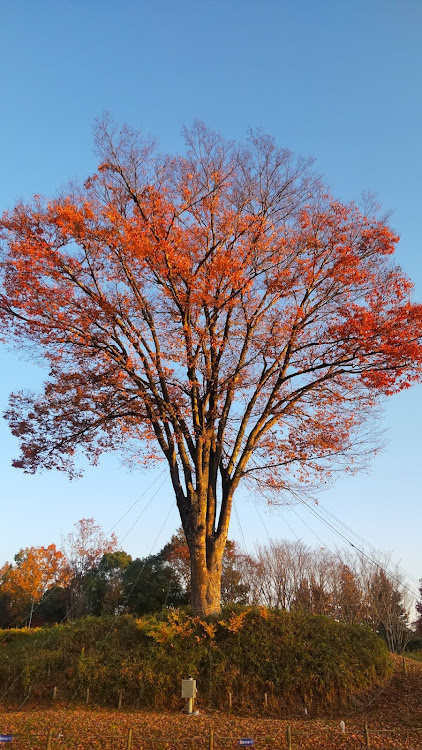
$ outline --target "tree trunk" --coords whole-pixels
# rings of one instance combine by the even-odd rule
[[[31,628],[33,614],[34,608],[34,598],[32,598],[31,604],[31,608],[29,617],[28,628]]]
[[[207,616],[218,613],[221,608],[221,566],[210,569],[199,560],[191,556],[191,580],[192,606],[194,614],[200,616]]]
[[[221,560],[214,550],[207,562],[207,557],[205,549],[197,543],[190,549],[191,575],[191,601],[194,614],[199,616],[206,617],[219,612],[221,608]]]
[[[182,525],[189,550],[191,577],[191,602],[194,614],[201,617],[206,617],[221,612],[221,586],[222,560],[227,539],[233,493],[236,485],[227,481],[223,483],[220,509],[217,515],[217,471],[211,471],[208,464],[207,469],[196,483],[195,489],[190,485],[185,495],[180,485],[177,473],[172,474],[173,485],[182,522]],[[201,461],[196,461],[203,467],[207,462],[202,455]]]

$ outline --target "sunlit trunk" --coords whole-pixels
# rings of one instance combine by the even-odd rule
[[[203,617],[218,613],[221,608],[221,560],[217,560],[217,555],[213,555],[211,560],[207,563],[205,550],[201,549],[196,546],[190,553],[191,557],[191,601],[194,614]]]
[[[177,502],[190,555],[191,585],[191,603],[195,615],[206,617],[221,612],[221,586],[222,560],[227,539],[232,499],[235,486],[227,481],[222,485],[220,503],[217,502],[217,470],[202,449],[201,460],[196,460],[196,465],[202,467],[197,472],[195,486],[190,482],[185,495],[180,484],[177,472],[173,471],[172,476]]]

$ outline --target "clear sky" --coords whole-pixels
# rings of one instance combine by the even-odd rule
[[[230,138],[243,138],[250,127],[260,127],[295,152],[316,157],[316,168],[341,200],[357,199],[363,190],[375,191],[385,209],[393,209],[392,225],[401,238],[396,259],[415,283],[415,299],[422,301],[421,214],[422,176],[422,3],[418,0],[224,0],[211,2],[160,0],[154,3],[140,0],[39,0],[2,0],[0,10],[0,141],[1,155],[0,210],[11,207],[17,199],[37,193],[51,195],[70,178],[84,178],[95,169],[91,130],[95,118],[108,109],[118,123],[124,121],[157,137],[162,151],[182,150],[181,128],[198,117]],[[117,458],[104,460],[75,484],[55,472],[30,477],[10,467],[18,448],[4,420],[0,421],[1,564],[24,546],[57,543],[81,517],[94,517],[106,532],[114,526],[125,550],[141,557],[162,546],[179,523],[163,465],[153,471],[130,475]],[[344,479],[319,497],[320,503],[377,548],[387,550],[416,580],[422,576],[421,529],[421,438],[422,386],[390,399],[385,410],[386,449],[372,460],[369,473]],[[233,518],[230,534],[252,551],[256,540],[299,537],[311,545],[331,546],[342,543],[305,507],[283,508],[271,513],[244,492],[236,503],[240,524]],[[36,364],[23,360],[4,346],[0,351],[0,408],[3,412],[12,389],[39,387],[45,375]]]

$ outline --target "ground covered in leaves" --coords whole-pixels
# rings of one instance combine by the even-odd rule
[[[379,750],[383,748],[398,749],[422,748],[422,664],[406,659],[406,674],[401,657],[394,657],[395,671],[387,687],[363,700],[351,711],[316,718],[311,716],[272,716],[271,705],[258,716],[203,711],[197,716],[188,717],[183,713],[163,713],[104,710],[100,708],[71,705],[63,705],[45,709],[23,708],[19,710],[0,710],[0,734],[13,734],[13,739],[9,746],[13,750],[126,750],[131,745],[132,750],[165,750],[210,748],[210,737],[212,729],[214,750],[233,750],[240,747],[239,739],[253,739],[256,750],[268,750],[288,748],[287,732],[290,727],[292,749],[318,748],[322,750],[350,750],[367,746]],[[340,728],[340,720],[345,722],[345,733]],[[368,728],[367,741],[364,732],[365,722]]]

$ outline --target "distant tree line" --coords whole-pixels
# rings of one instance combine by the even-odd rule
[[[142,615],[163,609],[188,605],[190,601],[190,568],[189,553],[182,529],[178,530],[158,554],[135,559],[119,548],[116,535],[105,536],[93,518],[77,521],[74,532],[65,537],[61,551],[54,546],[24,548],[14,557],[14,564],[6,563],[0,570],[0,627],[36,626],[77,619],[82,616],[127,613]],[[328,616],[342,622],[354,624],[366,623],[385,639],[390,650],[401,652],[413,635],[422,636],[422,583],[420,592],[421,599],[416,606],[418,617],[413,632],[409,620],[410,603],[405,582],[397,568],[390,572],[387,556],[375,561],[358,552],[352,555],[340,550],[332,552],[324,548],[312,549],[299,541],[272,541],[265,545],[259,545],[254,554],[242,553],[235,542],[229,541],[223,557],[222,586],[222,605],[255,605],[286,610],[300,610]]]

